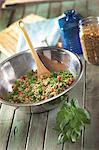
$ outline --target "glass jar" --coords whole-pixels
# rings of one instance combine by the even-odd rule
[[[82,20],[81,19],[79,23],[80,31],[80,39],[83,52],[84,57],[87,62],[93,64],[99,64],[99,17],[88,17],[86,18]]]

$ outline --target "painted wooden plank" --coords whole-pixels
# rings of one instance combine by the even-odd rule
[[[7,145],[7,143],[9,136],[10,131],[13,121],[14,116],[14,112],[15,108],[13,107],[8,106],[4,105],[2,105],[0,112],[0,148],[1,150],[5,150]]]
[[[45,3],[43,4],[39,4],[38,7],[36,14],[44,17],[47,18],[48,14],[49,3]]]
[[[49,112],[47,124],[46,133],[45,137],[44,150],[62,150],[62,145],[60,144],[59,146],[58,141],[58,139],[57,141],[58,136],[57,132],[53,129],[55,126],[56,117],[58,110],[59,112],[60,107],[55,109],[54,109]]]
[[[28,135],[26,149],[29,150],[33,149],[34,150],[42,150],[44,145],[43,146],[45,137],[46,126],[47,118],[48,113],[43,113],[39,114],[33,114],[32,117],[30,125],[29,133]]]
[[[4,27],[5,29],[8,23],[9,18],[10,16],[11,10],[7,10],[6,12],[6,10],[2,10],[2,13],[0,17],[0,31],[4,29]]]
[[[61,15],[61,3],[59,2],[55,3],[50,3],[49,6],[50,4],[50,8],[48,16],[50,18],[56,17],[60,15]]]
[[[31,14],[31,13],[39,15],[46,18],[47,17],[47,13],[49,5],[49,3],[43,3],[45,4],[41,3],[43,4],[36,4],[26,5],[24,16]]]
[[[26,131],[26,132],[23,130],[21,130],[22,132],[20,132],[21,134],[22,135],[19,134],[20,129],[24,129],[22,128],[21,128],[23,124],[25,127],[24,127],[26,129],[26,126],[28,122],[27,123],[27,119],[24,120],[26,120],[25,125],[24,124],[24,123],[21,125],[21,127],[20,127],[20,121],[19,123],[18,121],[19,124],[15,123],[17,122],[17,118],[19,119],[19,118],[23,117],[23,116],[19,114],[19,116],[17,114],[19,113],[16,113],[16,117],[15,119],[14,126],[13,123],[15,113],[14,109],[16,108],[10,107],[9,109],[9,106],[2,105],[0,112],[0,149],[4,150],[8,148],[9,150],[9,147],[13,150],[15,149],[15,145],[17,149],[18,145],[20,149],[21,148],[20,150],[24,149],[25,142],[25,138],[22,137],[24,136],[27,131],[27,129]],[[1,57],[0,61],[4,60],[6,56],[2,54],[1,53]],[[16,20],[17,19],[21,16],[19,14],[19,17],[16,11],[16,16],[18,16],[14,18]],[[15,21],[11,19],[14,19],[12,18],[11,18],[10,17],[9,25],[12,21]],[[21,144],[19,145],[18,140],[20,140]],[[18,138],[18,135],[20,135],[20,136]],[[13,125],[13,129],[12,126],[12,124]],[[8,14],[8,9],[7,12]],[[8,19],[7,22],[8,24]],[[21,140],[24,139],[23,141]],[[21,117],[19,117],[20,115]],[[9,138],[10,136],[10,140]],[[14,146],[13,144],[14,142]],[[19,9],[18,10],[19,12]]]
[[[32,13],[36,14],[37,13],[38,5],[34,5],[30,4],[32,5],[26,5],[24,16],[26,16]]]
[[[62,13],[67,10],[71,9],[75,9],[74,8],[75,1],[73,0],[69,1],[63,1],[62,4]]]
[[[24,7],[15,7],[15,16],[14,14],[12,22],[14,22],[20,19],[21,17],[22,19],[22,15]]]
[[[7,150],[24,150],[25,148],[26,139],[27,137],[28,127],[30,119],[30,114],[25,112],[25,110],[23,110],[17,109],[15,115],[13,125],[11,130],[9,139],[8,144]]]
[[[99,0],[95,0],[93,1],[87,0],[88,10],[88,16],[99,16]]]
[[[85,79],[85,73],[84,71],[82,78],[81,79],[75,87],[68,93],[70,98],[77,98],[80,105],[81,106],[85,107],[84,106],[84,99],[83,95],[84,97],[85,85],[84,81]],[[83,146],[83,132],[79,140],[75,143],[70,143],[66,142],[64,145],[64,150],[81,150],[81,149]],[[83,63],[83,67],[85,64],[83,60],[83,57],[82,59]]]
[[[75,0],[75,4],[74,9],[83,16],[86,17],[87,15],[87,9],[86,4],[86,0]]]
[[[87,64],[86,69],[86,97],[85,106],[89,111],[91,114],[91,124],[85,128],[85,132],[84,145],[84,149],[87,150],[98,150],[99,148],[99,131],[98,133],[99,129],[99,66],[92,65]]]

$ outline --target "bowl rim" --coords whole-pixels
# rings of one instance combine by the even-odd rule
[[[57,95],[46,100],[43,100],[39,102],[34,103],[30,102],[32,103],[12,103],[8,101],[3,99],[3,98],[0,97],[0,103],[2,103],[10,106],[17,107],[21,107],[36,106],[42,105],[44,104],[54,100],[58,98],[63,95],[69,91],[78,83],[82,76],[84,69],[81,59],[78,55],[78,54],[72,52],[68,50],[63,48],[59,48],[52,46],[48,46],[46,47],[38,47],[34,48],[38,51],[41,50],[45,49],[43,50],[47,50],[51,49],[50,50],[54,48],[56,50],[60,50],[60,51],[74,55],[78,60],[81,67],[80,68],[79,74],[78,74],[76,79],[69,88],[68,88],[64,91]],[[2,67],[2,65],[11,59],[21,54],[30,52],[30,49],[28,49],[23,51],[22,51],[15,54],[7,58],[3,61],[0,63],[0,67]]]

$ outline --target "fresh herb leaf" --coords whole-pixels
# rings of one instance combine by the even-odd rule
[[[26,75],[29,77],[33,76],[33,72],[32,71],[28,71]]]
[[[43,85],[40,83],[38,87],[38,91],[40,95],[41,94],[43,93]]]
[[[67,141],[76,142],[79,138],[81,134],[81,132],[86,124],[89,124],[91,120],[90,117],[90,113],[85,109],[79,106],[77,99],[73,99],[69,102],[65,102],[58,113],[57,113],[55,129],[58,133],[58,143],[63,143]]]

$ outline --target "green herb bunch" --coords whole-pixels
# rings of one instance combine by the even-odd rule
[[[77,99],[73,99],[69,102],[65,102],[60,110],[57,115],[56,120],[55,130],[57,130],[59,134],[58,135],[58,141],[59,143],[63,143],[67,141],[76,142],[78,140],[85,125],[85,124],[89,124],[91,120],[90,117],[90,113],[85,109],[79,106]]]

